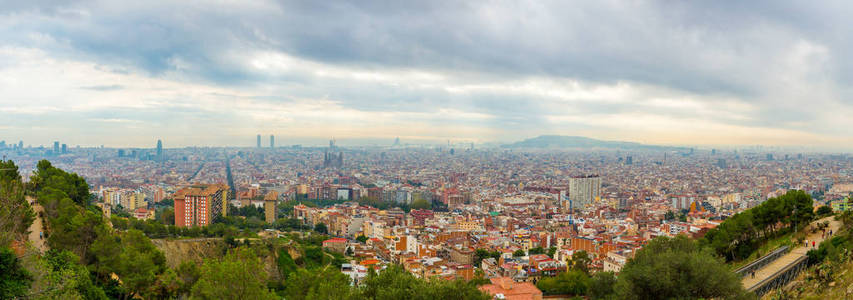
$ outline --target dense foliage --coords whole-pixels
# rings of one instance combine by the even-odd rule
[[[482,260],[488,258],[494,258],[496,261],[500,259],[501,253],[497,251],[489,251],[485,249],[476,249],[474,255],[474,265],[480,268],[482,264]]]
[[[627,262],[620,274],[615,288],[620,299],[685,299],[689,298],[724,299],[731,299],[750,298],[750,294],[745,291],[741,285],[740,279],[719,259],[714,257],[712,252],[684,236],[680,235],[674,238],[661,237],[653,239],[645,246],[636,253],[635,257]]]
[[[277,299],[276,295],[269,290],[266,285],[268,277],[266,273],[260,270],[264,267],[256,255],[247,249],[238,249],[231,252],[220,260],[211,260],[206,262],[201,269],[200,275],[192,288],[192,296],[196,299]]]
[[[740,260],[748,257],[762,245],[767,240],[790,231],[795,226],[801,227],[806,225],[815,217],[812,209],[813,201],[809,195],[802,191],[796,191],[792,190],[781,196],[769,199],[758,206],[735,215],[723,222],[715,228],[708,231],[700,241],[701,245],[710,247],[719,255],[729,261]]]
[[[392,299],[444,299],[448,300],[457,299],[491,299],[488,295],[482,292],[474,285],[460,280],[452,280],[452,281],[437,279],[429,280],[418,279],[398,265],[393,265],[379,273],[370,272],[364,281],[362,287],[357,289],[353,294],[357,295],[359,299],[375,299],[379,300]]]
[[[6,246],[10,244],[12,240],[21,240],[34,220],[35,216],[34,212],[25,198],[25,189],[20,176],[17,172],[18,168],[12,161],[0,161],[0,246]]]
[[[553,277],[545,277],[539,280],[536,285],[546,295],[585,295],[587,292],[591,283],[591,279],[585,272],[578,270],[569,270],[571,271],[561,273]]]
[[[12,251],[12,250],[4,246],[0,246],[0,299],[8,299],[22,297],[26,295],[32,280],[31,276],[27,271],[23,269],[18,259]]]

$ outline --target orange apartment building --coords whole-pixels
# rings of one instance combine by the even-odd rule
[[[224,184],[201,184],[184,188],[174,193],[175,225],[179,227],[206,226],[210,224],[218,216],[223,216],[227,215],[227,196],[229,187]]]

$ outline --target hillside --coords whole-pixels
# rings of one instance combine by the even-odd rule
[[[175,268],[185,261],[192,261],[200,263],[207,259],[216,258],[221,258],[227,250],[227,246],[221,238],[201,238],[197,239],[151,239],[152,243],[165,255],[167,267]]]
[[[607,141],[578,136],[543,135],[503,146],[505,148],[551,149],[603,149],[626,150],[654,150],[659,151],[686,150],[688,148],[680,147],[660,146],[656,145],[649,145],[631,142],[615,141]]]

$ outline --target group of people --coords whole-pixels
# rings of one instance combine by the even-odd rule
[[[827,232],[827,228],[823,228],[825,229],[822,229],[822,235],[821,240],[825,240],[827,238],[832,236],[833,232],[831,229]],[[804,246],[808,248],[811,241],[811,248],[813,248],[817,247],[817,242],[814,240],[810,241],[806,238],[804,241]],[[754,280],[755,276],[755,272],[754,270],[749,273]]]
[[[827,234],[827,230],[825,228],[823,229],[822,230],[822,235],[821,239],[823,240],[831,236],[832,236],[833,232],[831,228]],[[811,243],[811,248],[813,248],[817,247],[816,241],[812,240]],[[804,245],[805,247],[809,247],[809,240],[805,239],[807,240],[804,240]]]

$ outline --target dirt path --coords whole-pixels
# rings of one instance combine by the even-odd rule
[[[46,242],[43,236],[44,230],[43,221],[40,215],[43,211],[43,208],[36,202],[34,198],[27,196],[26,199],[28,202],[33,203],[32,208],[36,215],[36,217],[33,222],[29,228],[29,234],[28,238],[31,243],[39,252],[43,253],[47,251],[48,249]]]

